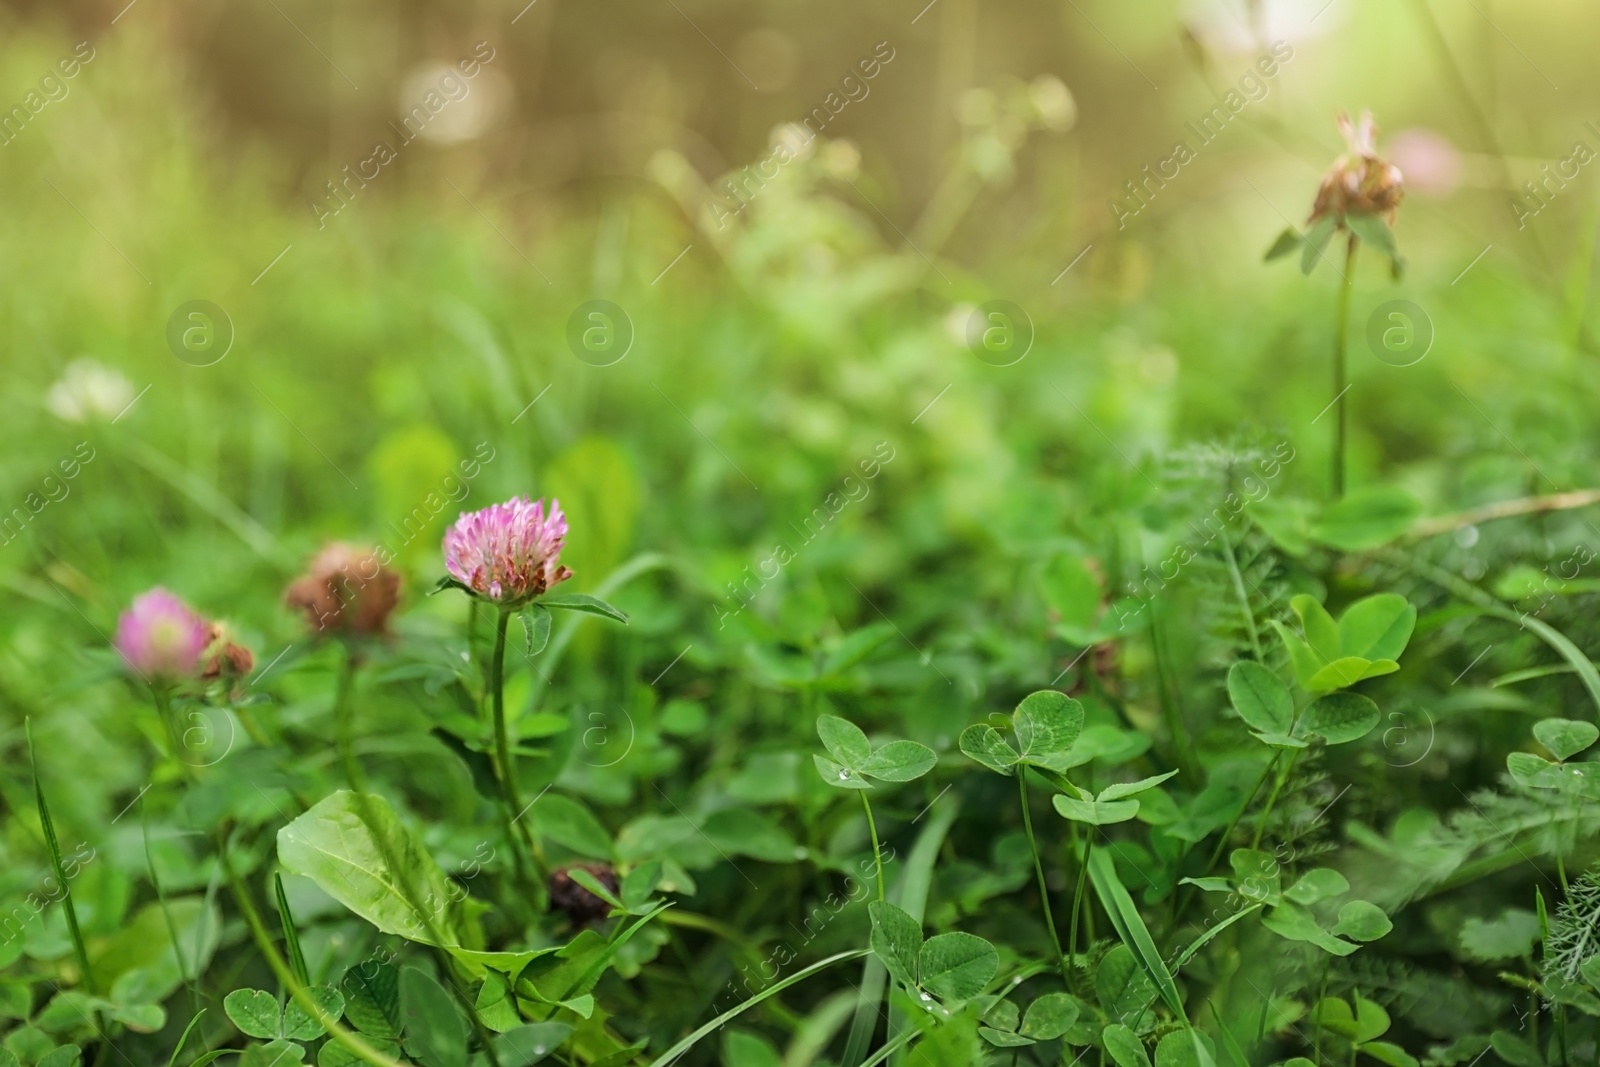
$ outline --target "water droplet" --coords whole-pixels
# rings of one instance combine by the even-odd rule
[[[547,1050],[543,1045],[536,1045],[533,1050],[534,1054],[537,1056],[541,1056],[545,1054]]]
[[[850,776],[850,772],[846,769],[841,769],[838,776],[840,780],[848,780]]]

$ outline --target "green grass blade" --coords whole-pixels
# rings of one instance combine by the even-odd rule
[[[173,1051],[168,1063],[168,1067],[176,1067],[178,1060],[191,1034],[200,1021],[205,1009],[200,1009],[186,1027]]]
[[[83,986],[93,994],[97,991],[63,862],[59,843],[39,776],[31,732],[31,718],[25,721],[25,730],[38,810],[55,877],[61,889],[62,899],[70,935],[82,974]]]
[[[174,956],[185,985],[189,991],[196,1019],[203,1013],[196,978],[190,972],[184,957],[181,939],[167,902],[166,896],[157,874],[149,844],[148,812],[141,793],[139,802],[143,844],[147,867],[173,948]]]
[[[274,872],[275,900],[286,943],[288,961],[292,972],[302,985],[311,985],[295,924],[286,896],[280,872]]]
[[[1238,911],[1201,934],[1172,964],[1171,970],[1174,974],[1206,944],[1232,924],[1261,909],[1263,905],[1258,903]]]
[[[648,1067],[667,1067],[705,1037],[713,1033],[735,1017],[784,990],[835,964],[867,956],[870,950],[858,949],[838,953],[809,966],[770,986],[743,1003],[717,1016],[681,1040],[652,1062]]]
[[[1088,869],[1095,891],[1121,939],[1134,953],[1155,986],[1161,998],[1180,1020],[1188,1022],[1183,1003],[1171,972],[1167,967],[1132,899],[1116,872],[1114,863],[1107,849],[1091,851]]]

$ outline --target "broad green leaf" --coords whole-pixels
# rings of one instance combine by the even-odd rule
[[[859,767],[861,773],[884,781],[901,782],[914,780],[928,773],[937,763],[937,756],[932,750],[918,743],[907,740],[898,740],[887,743],[869,756]]]
[[[979,1036],[988,1043],[997,1047],[1008,1048],[1026,1047],[1035,1044],[1034,1039],[1015,1033],[984,1025],[979,1028]]]
[[[1142,1043],[1128,1027],[1120,1023],[1114,1023],[1105,1027],[1100,1036],[1107,1055],[1120,1067],[1150,1067],[1150,1061]]]
[[[1081,800],[1057,793],[1051,800],[1056,811],[1068,820],[1097,826],[1110,825],[1130,820],[1137,816],[1141,804],[1137,799],[1105,801],[1101,800]]]
[[[1350,211],[1345,214],[1344,219],[1346,225],[1363,242],[1392,257],[1398,255],[1398,249],[1393,232],[1385,220],[1379,215]]]
[[[957,1001],[969,1000],[981,994],[998,969],[999,957],[993,945],[984,939],[965,932],[954,932],[935,936],[923,943],[919,957],[922,988],[944,1000]]]
[[[1341,907],[1336,925],[1331,929],[1333,934],[1364,942],[1368,942],[1380,939],[1393,929],[1393,923],[1382,910],[1370,902],[1358,899],[1350,901]]]
[[[1370,676],[1368,670],[1379,665],[1360,657],[1341,657],[1326,664],[1313,675],[1306,687],[1309,692],[1323,693],[1346,688]],[[1379,673],[1388,673],[1398,667],[1390,660],[1386,669],[1380,668]]]
[[[819,754],[813,753],[814,766],[824,782],[836,788],[860,790],[873,789],[872,785],[856,772]]]
[[[1131,1026],[1137,1026],[1157,997],[1157,991],[1131,950],[1123,942],[1113,946],[1102,958],[1095,971],[1094,984],[1100,1008],[1113,1020]]]
[[[1029,1006],[1024,1016],[1019,1033],[1037,1040],[1054,1040],[1066,1033],[1078,1019],[1080,1012],[1079,1002],[1073,997],[1064,993],[1047,993],[1035,999]]]
[[[822,677],[836,676],[859,663],[888,640],[895,636],[895,628],[886,624],[876,624],[855,631],[846,637],[830,651],[819,672]]]
[[[1263,920],[1263,926],[1286,939],[1310,943],[1332,954],[1342,956],[1356,952],[1359,946],[1334,936],[1319,926],[1310,914],[1297,905],[1286,901],[1268,912]]]
[[[1373,1040],[1387,1032],[1391,1024],[1390,1016],[1380,1005],[1357,994],[1354,998],[1356,1032],[1354,1036],[1356,1041],[1363,1044]]]
[[[1053,690],[1045,690],[1032,693],[1023,699],[1013,712],[1013,724],[1022,760],[1046,766],[1051,758],[1065,755],[1082,733],[1085,717],[1081,703]]]
[[[345,1003],[345,1016],[348,1022],[362,1033],[376,1039],[397,1040],[402,1032],[403,1024],[399,996],[399,973],[392,964],[376,960],[368,960],[348,968],[341,982]]]
[[[1010,775],[1014,773],[1013,768],[1019,761],[1017,753],[997,730],[986,724],[974,724],[964,729],[959,738],[959,747],[964,754],[975,761],[1001,774]]]
[[[552,617],[548,609],[540,604],[532,604],[522,610],[520,614],[526,638],[525,655],[530,658],[543,652],[548,643],[552,627]]]
[[[1561,766],[1530,753],[1520,752],[1512,752],[1507,757],[1507,767],[1512,779],[1525,787],[1555,789],[1564,785]]]
[[[1332,868],[1312,868],[1304,873],[1283,895],[1287,899],[1301,905],[1311,905],[1323,900],[1343,894],[1349,890],[1349,883],[1342,874]]]
[[[292,996],[284,1006],[283,1019],[283,1036],[292,1040],[307,1041],[321,1036],[325,1031],[323,1024],[306,1011]],[[339,990],[330,985],[307,986],[306,992],[321,1009],[334,1019],[338,1019],[344,1012],[344,999]]]
[[[38,1061],[37,1067],[79,1067],[82,1061],[82,1051],[79,1045],[73,1044],[68,1044],[53,1050]]]
[[[1416,623],[1417,611],[1401,594],[1383,593],[1362,598],[1346,609],[1338,621],[1341,654],[1372,660],[1397,660],[1408,644]]]
[[[530,820],[540,837],[546,838],[585,857],[610,861],[615,857],[610,833],[581,801],[557,792],[550,791],[543,794],[527,811],[524,818]]]
[[[626,910],[617,896],[590,871],[580,866],[574,866],[567,869],[566,873],[571,880],[598,898],[614,908]]]
[[[329,895],[384,932],[418,942],[448,947],[460,944],[450,887],[444,874],[420,842],[401,822],[383,797],[338,790],[280,830],[277,837],[279,860],[285,870],[308,877]]]
[[[1233,883],[1226,878],[1218,877],[1185,877],[1180,880],[1181,884],[1191,884],[1207,892],[1219,892],[1230,893],[1234,891]]]
[[[726,1067],[780,1067],[781,1062],[777,1051],[766,1038],[745,1031],[729,1030],[723,1034],[721,1063]]]
[[[817,717],[816,728],[819,737],[834,760],[848,769],[858,771],[871,754],[871,744],[865,733],[852,723],[840,717],[826,714]]]
[[[237,1062],[237,1067],[304,1067],[304,1050],[300,1045],[284,1040],[276,1040],[263,1045],[259,1045],[248,1047]],[[40,1067],[67,1067],[67,1061],[52,1061],[48,1058],[40,1061]]]
[[[1234,872],[1236,891],[1247,900],[1272,905],[1278,904],[1281,899],[1281,866],[1272,854],[1263,851],[1240,848],[1230,853],[1230,864]]]
[[[1294,703],[1288,687],[1272,672],[1255,661],[1242,660],[1233,664],[1227,675],[1227,688],[1232,705],[1246,724],[1254,730],[1269,734],[1283,734],[1288,732],[1293,717]]]
[[[651,860],[634,868],[623,877],[619,894],[625,906],[631,911],[637,912],[646,909],[662,878],[662,863],[658,860]]]
[[[1533,732],[1536,739],[1559,760],[1563,761],[1593,745],[1600,736],[1600,729],[1590,722],[1553,718],[1540,721],[1534,725]]]
[[[469,1026],[457,1010],[449,995],[433,977],[414,966],[401,970],[399,982],[401,1010],[405,1021],[404,1045],[410,1055],[428,1067],[466,1067]]]
[[[628,616],[620,610],[600,599],[588,594],[570,593],[572,594],[546,594],[536,602],[545,608],[577,611],[601,616],[624,624],[628,623]]]
[[[1018,1028],[1021,1017],[1020,1008],[1012,1001],[1003,999],[998,1001],[983,1014],[982,1021],[998,1029],[1014,1033]]]
[[[497,970],[488,968],[474,1001],[478,1016],[487,1028],[498,1033],[509,1031],[521,1025],[522,1021],[508,977]]]
[[[526,1024],[499,1035],[492,1040],[501,1067],[529,1067],[545,1060],[573,1033],[573,1027],[567,1023],[546,1021]]]
[[[1323,250],[1334,234],[1337,224],[1335,217],[1330,214],[1322,216],[1306,233],[1302,239],[1301,269],[1303,274],[1309,275],[1323,258]]]
[[[1067,641],[1085,646],[1094,643],[1103,597],[1101,583],[1095,572],[1083,559],[1068,555],[1057,555],[1046,564],[1040,577],[1039,589],[1055,617],[1055,628]]]
[[[1304,241],[1303,237],[1291,226],[1282,231],[1269,248],[1264,257],[1264,261],[1269,262],[1288,255],[1299,249]]]
[[[1463,922],[1457,934],[1457,943],[1462,953],[1470,959],[1487,962],[1514,959],[1529,955],[1540,936],[1538,917],[1533,911],[1516,908],[1505,908],[1494,919],[1469,918]],[[1600,955],[1590,959],[1600,967]]]
[[[1194,1029],[1167,1032],[1156,1046],[1155,1067],[1215,1067],[1215,1047],[1208,1036]]]
[[[1134,782],[1114,784],[1101,791],[1096,798],[1099,802],[1115,801],[1141,793],[1155,787],[1178,774],[1178,769],[1158,775],[1144,778]]]
[[[1402,489],[1390,486],[1377,486],[1353,492],[1327,508],[1313,526],[1312,535],[1316,540],[1346,552],[1363,552],[1383,545],[1401,536],[1413,525],[1421,510],[1417,500]]]
[[[1530,1042],[1506,1030],[1495,1030],[1491,1036],[1491,1044],[1497,1056],[1510,1067],[1546,1067],[1545,1059]]]
[[[1321,737],[1330,745],[1348,743],[1364,737],[1379,724],[1381,716],[1376,704],[1364,696],[1347,692],[1340,692],[1321,697],[1306,708],[1302,714],[1297,729],[1299,733]]]
[[[908,913],[891,903],[874,900],[868,907],[871,923],[870,946],[891,976],[909,988],[917,988],[921,979],[920,961],[924,941],[919,923]]]
[[[1253,732],[1253,736],[1270,747],[1282,749],[1303,749],[1309,746],[1305,740],[1286,734],[1278,733]]]
[[[1361,1047],[1361,1053],[1392,1067],[1420,1067],[1419,1061],[1397,1045],[1387,1042],[1376,1041],[1364,1043]]]
[[[1298,594],[1291,598],[1290,605],[1300,621],[1302,634],[1322,664],[1326,665],[1339,657],[1341,653],[1340,639],[1337,625],[1331,615],[1315,598],[1305,594]]]
[[[223,1007],[229,1018],[240,1031],[248,1036],[268,1040],[275,1039],[280,1036],[280,1024],[281,1010],[278,1001],[272,994],[261,990],[247,988],[232,991],[224,998]]]
[[[1279,635],[1289,653],[1296,681],[1303,689],[1309,690],[1310,681],[1322,667],[1324,662],[1306,641],[1279,620],[1272,620],[1272,625]]]
[[[747,856],[770,863],[791,863],[806,854],[790,833],[772,817],[748,807],[738,806],[721,809],[708,816],[701,827],[703,835],[726,854]]]

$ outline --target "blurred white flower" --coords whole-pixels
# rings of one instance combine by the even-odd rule
[[[802,160],[809,158],[814,150],[815,136],[801,124],[790,122],[774,127],[769,136],[769,142],[774,149],[781,145],[787,148],[793,159]]]
[[[113,419],[134,400],[134,387],[122,374],[91,359],[81,358],[70,363],[62,375],[48,390],[45,401],[47,409],[63,421],[81,423],[96,419]]]
[[[414,135],[438,144],[455,144],[478,138],[490,128],[505,109],[511,96],[509,82],[499,71],[483,66],[469,79],[451,64],[435,62],[416,67],[404,81],[399,101],[400,120],[408,138]]]
[[[851,140],[840,140],[827,143],[823,150],[822,160],[824,167],[829,174],[837,178],[850,179],[859,175],[861,156],[859,150]]]
[[[1077,106],[1074,98],[1064,83],[1053,75],[1046,74],[1036,77],[1030,84],[1030,98],[1044,128],[1060,131],[1068,129],[1074,124],[1077,116]]]
[[[976,309],[974,304],[964,302],[953,305],[943,318],[942,325],[946,336],[953,344],[964,347],[968,345],[968,323]]]

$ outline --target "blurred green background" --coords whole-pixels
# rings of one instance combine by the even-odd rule
[[[1396,232],[1412,269],[1398,284],[1369,256],[1356,276],[1352,336],[1352,484],[1397,480],[1434,511],[1594,482],[1592,270],[1600,181],[1583,166],[1520,225],[1511,198],[1595,135],[1591,59],[1577,44],[1600,28],[1600,12],[1574,1],[1190,3],[742,3],[325,4],[273,0],[225,5],[139,0],[132,4],[10,4],[3,9],[0,91],[15,107],[0,150],[4,388],[0,575],[9,596],[0,690],[20,711],[45,707],[77,647],[99,645],[130,594],[161,581],[238,626],[266,662],[298,633],[277,595],[300,561],[326,536],[378,539],[399,551],[414,595],[441,574],[437,539],[456,512],[519,492],[559,496],[573,520],[568,560],[586,590],[639,551],[663,552],[679,565],[630,641],[629,664],[739,662],[746,628],[769,627],[797,648],[887,618],[944,669],[926,682],[975,703],[996,676],[1045,685],[1060,666],[1031,643],[1003,650],[983,636],[1042,627],[1042,606],[1025,601],[1044,558],[1064,545],[1123,547],[1097,581],[1112,587],[1161,554],[1163,471],[1186,444],[1292,441],[1285,483],[1312,497],[1326,491],[1329,333],[1337,275],[1260,261],[1277,232],[1304,220],[1321,174],[1341,150],[1335,111],[1374,109],[1381,148],[1409,177]],[[896,457],[730,626],[731,593],[883,441]],[[1031,321],[1032,347],[1008,367],[975,353],[965,339],[974,306],[1011,300]],[[1424,359],[1378,359],[1364,339],[1374,309],[1393,298],[1414,302],[1434,337]],[[575,308],[601,298],[623,309],[633,341],[621,360],[580,359],[567,340]],[[760,162],[821,107],[826,128],[737,211],[720,183]],[[222,309],[202,327],[233,335],[225,355],[177,348],[197,299]],[[1233,91],[1246,101],[1207,144],[1190,129]],[[397,129],[433,92],[444,101],[408,144]],[[1182,140],[1196,151],[1169,181],[1145,182]],[[463,606],[412,597],[415,609],[456,618]],[[93,452],[73,479],[59,473],[76,448]],[[459,478],[461,461],[489,454],[475,478]]]

